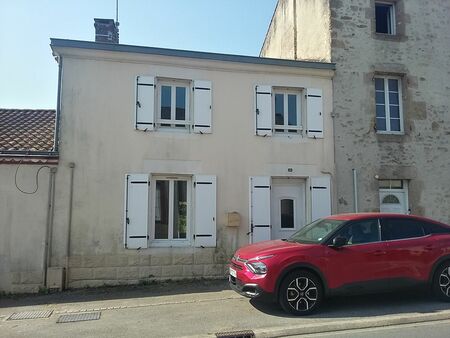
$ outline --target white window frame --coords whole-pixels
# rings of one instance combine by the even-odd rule
[[[151,175],[151,197],[150,216],[149,247],[160,247],[191,246],[192,244],[191,238],[192,238],[192,193],[192,177],[185,175]],[[155,239],[156,204],[156,180],[164,180],[169,181],[169,210],[168,239]],[[173,182],[179,180],[186,181],[187,187],[187,193],[186,238],[180,239],[173,239],[173,219],[174,201],[173,203],[174,186]]]
[[[378,34],[392,35],[396,35],[396,12],[395,3],[390,2],[376,1],[375,2],[375,12],[376,10],[376,6],[379,5],[389,6],[390,25],[389,25],[388,29],[388,33],[378,32],[376,30],[376,13],[375,16],[375,32]]]
[[[385,108],[386,130],[380,130],[379,131],[377,127],[377,133],[382,134],[391,134],[404,135],[404,118],[403,105],[402,82],[402,78],[397,76],[390,76],[376,75],[374,78],[375,102],[375,127],[377,121],[376,108],[377,104],[376,99],[376,93],[377,91],[375,81],[377,79],[384,79],[384,94],[385,100],[384,104]],[[399,115],[400,131],[395,131],[391,130],[391,118],[390,109],[389,92],[388,81],[391,80],[398,80],[398,91],[399,111]]]
[[[186,129],[188,132],[190,129],[192,124],[191,117],[191,108],[190,104],[191,100],[192,85],[191,81],[187,80],[169,79],[158,79],[157,77],[156,83],[157,99],[157,103],[155,120],[157,128],[163,128],[181,130]],[[185,120],[176,120],[176,87],[186,87],[186,103]],[[171,86],[171,119],[162,119],[161,116],[162,86]]]
[[[273,123],[272,127],[275,134],[294,135],[302,135],[303,127],[303,115],[304,115],[302,110],[304,106],[303,97],[304,92],[302,89],[290,88],[281,88],[273,87],[272,112],[272,119]],[[288,124],[289,111],[288,102],[288,95],[297,95],[297,125],[293,126]],[[277,94],[282,94],[284,103],[284,114],[283,116],[284,120],[284,124],[280,125],[276,124],[276,113],[275,98]],[[291,130],[296,132],[290,132]]]

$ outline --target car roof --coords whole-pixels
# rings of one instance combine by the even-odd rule
[[[325,218],[330,219],[347,221],[354,220],[360,220],[374,218],[382,218],[387,217],[404,218],[427,221],[438,224],[449,226],[449,225],[425,217],[414,215],[410,215],[391,213],[370,212],[368,213],[349,213],[332,215]]]

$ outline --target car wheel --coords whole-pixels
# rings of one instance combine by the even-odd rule
[[[285,277],[280,287],[279,296],[279,302],[281,306],[286,312],[301,316],[302,315],[307,315],[316,310],[321,302],[323,295],[322,285],[319,279],[316,275],[308,271],[299,270],[290,273]]]
[[[433,280],[433,290],[436,296],[440,299],[444,301],[450,302],[450,261],[447,261],[438,267],[435,273]]]

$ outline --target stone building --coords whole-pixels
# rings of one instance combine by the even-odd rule
[[[446,222],[450,222],[450,152],[450,87],[449,83],[450,75],[450,2],[445,0],[428,1],[406,0],[279,0],[261,51],[261,56],[303,60],[323,61],[336,63],[336,71],[333,81],[333,109],[332,116],[334,120],[337,195],[339,212],[364,211],[391,211],[424,215]]]

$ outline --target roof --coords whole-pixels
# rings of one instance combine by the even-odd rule
[[[103,43],[87,41],[60,39],[51,38],[51,48],[57,47],[76,48],[117,52],[122,52],[146,54],[165,56],[182,57],[188,58],[209,60],[233,62],[253,64],[269,65],[291,67],[318,69],[335,70],[335,64],[323,62],[305,61],[269,58],[239,55],[184,50],[161,48],[131,45]]]
[[[56,157],[58,152],[54,152],[56,111],[51,109],[46,110],[20,109],[0,109],[0,151],[1,163],[14,163],[17,156],[30,158],[43,157]]]
[[[440,222],[424,217],[416,215],[409,215],[392,213],[370,212],[365,213],[348,213],[332,215],[325,218],[330,219],[347,221],[354,220],[360,220],[372,218],[397,217],[395,218],[407,218],[426,221],[443,224],[445,224]]]

